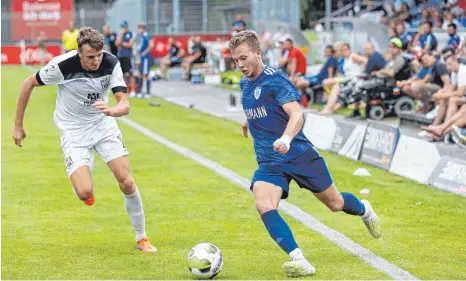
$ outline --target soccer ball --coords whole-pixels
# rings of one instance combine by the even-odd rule
[[[210,279],[216,276],[221,270],[223,266],[223,257],[220,249],[212,244],[208,243],[200,243],[193,247],[190,251],[188,255],[188,268],[195,278],[200,279]]]

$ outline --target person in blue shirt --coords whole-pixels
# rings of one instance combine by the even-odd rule
[[[242,15],[241,14],[237,14],[236,16],[236,20],[233,22],[232,26],[233,34],[246,30],[246,23],[243,19]]]
[[[137,97],[142,98],[140,97],[148,98],[150,97],[150,93],[151,79],[149,78],[149,74],[152,64],[152,57],[151,52],[154,46],[154,44],[151,39],[150,35],[146,30],[146,25],[141,22],[138,26],[138,35],[140,36],[139,49],[138,51],[139,55],[139,72],[141,76],[139,80],[137,93]],[[142,95],[143,83],[145,81],[146,89],[146,93]]]
[[[297,182],[300,187],[310,191],[333,212],[340,211],[361,217],[373,237],[378,238],[381,234],[381,225],[380,220],[367,200],[360,200],[351,193],[338,191],[334,184],[324,160],[303,133],[304,117],[299,104],[300,94],[282,70],[272,68],[263,64],[259,37],[255,31],[247,30],[234,35],[229,43],[233,59],[244,76],[240,83],[242,94],[242,105],[247,119],[242,126],[243,135],[248,138],[248,130],[254,140],[254,148],[258,165],[251,182],[251,189],[253,193],[256,208],[271,238],[290,256],[291,261],[284,263],[284,272],[291,277],[295,277],[315,274],[315,269],[304,256],[297,244],[288,225],[277,211],[281,199],[286,199],[289,194],[289,184],[292,179]]]
[[[421,26],[418,33],[417,38],[418,43],[425,52],[435,51],[437,48],[438,42],[436,37],[432,33],[432,23],[430,22],[424,22]]]
[[[365,44],[364,51],[365,55],[368,59],[368,60],[365,67],[364,72],[366,75],[370,75],[374,72],[384,68],[387,62],[386,61],[383,55],[375,50],[375,46],[371,43],[369,42]]]
[[[419,59],[421,66],[420,70],[412,77],[410,79],[396,82],[396,86],[402,90],[405,94],[411,95],[413,86],[417,87],[420,85],[428,83],[432,78],[433,71],[433,67],[429,65],[428,57],[428,53],[424,53]]]
[[[367,42],[364,47],[364,54],[367,58],[367,62],[365,66],[364,73],[367,77],[384,68],[387,63],[384,57],[381,53],[376,51],[375,47],[372,42]],[[353,118],[360,118],[361,116],[359,109],[359,102],[354,102],[354,109],[351,114],[346,117]],[[363,81],[360,79],[361,83]],[[357,94],[356,92],[353,94]]]
[[[457,49],[460,45],[461,41],[461,39],[457,34],[457,28],[456,24],[452,23],[448,25],[448,29],[449,39],[446,47],[449,48]]]
[[[411,44],[413,38],[412,37],[406,30],[405,24],[403,23],[399,23],[396,27],[396,32],[397,36],[403,43],[403,50],[407,50]]]
[[[133,68],[133,64],[132,59],[133,53],[132,49],[134,44],[134,37],[133,33],[129,29],[129,23],[125,20],[120,23],[120,33],[117,38],[116,43],[117,49],[118,47],[118,52],[117,57],[119,58],[122,70],[125,80],[126,84],[130,86],[130,96],[134,97],[137,94],[135,93],[136,87],[136,83],[133,74],[134,69]]]
[[[333,78],[338,70],[338,64],[337,60],[334,56],[335,50],[334,52],[333,46],[330,45],[325,48],[325,56],[327,60],[323,67],[321,69],[319,73],[314,75],[303,77],[296,78],[295,82],[292,80],[293,84],[303,93],[307,95],[306,90],[307,87],[312,87],[317,85],[321,85],[324,79],[329,78]],[[311,98],[307,96],[308,100]]]

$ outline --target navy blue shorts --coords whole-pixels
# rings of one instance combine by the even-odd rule
[[[316,85],[320,85],[322,84],[322,80],[320,79],[318,74],[316,75],[310,76],[306,76],[305,78],[309,83],[309,87],[312,87]]]
[[[170,60],[170,67],[171,67],[181,64],[181,60],[177,57],[171,57]]]
[[[139,72],[143,75],[149,75],[151,69],[152,63],[152,59],[148,57],[144,58],[141,58],[141,61],[139,67]]]
[[[300,188],[304,188],[314,193],[319,193],[325,191],[333,182],[324,159],[322,158],[314,148],[310,148],[300,156],[282,165],[277,165],[261,164],[254,174],[250,189],[253,190],[254,182],[261,181],[266,182],[277,186],[283,189],[282,199],[286,199],[288,197],[289,189],[289,184],[292,179],[298,184]]]

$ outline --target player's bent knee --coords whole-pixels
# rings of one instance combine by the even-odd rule
[[[261,215],[273,209],[275,209],[271,202],[269,202],[265,200],[256,200],[255,203],[255,207],[256,209],[259,213]]]
[[[93,193],[93,189],[91,185],[90,187],[87,188],[75,189],[75,192],[78,198],[83,201],[87,200],[91,197]]]
[[[136,190],[136,186],[134,180],[131,176],[132,175],[127,175],[129,176],[122,177],[118,179],[119,185],[121,190],[126,194],[133,194]]]

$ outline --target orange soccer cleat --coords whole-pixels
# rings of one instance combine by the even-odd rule
[[[138,249],[144,252],[157,252],[157,249],[152,245],[147,237],[143,238],[138,241],[137,242]]]
[[[92,193],[91,197],[86,200],[83,200],[83,201],[86,205],[91,206],[93,205],[95,201],[95,197],[93,193]]]

